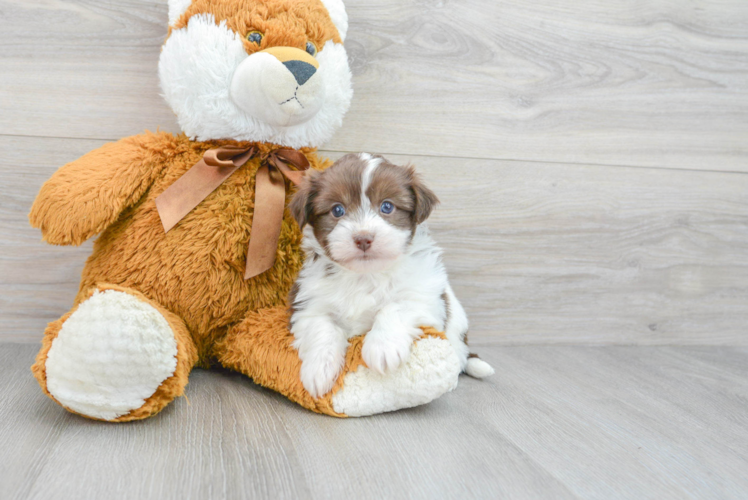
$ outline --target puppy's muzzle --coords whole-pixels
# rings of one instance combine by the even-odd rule
[[[318,112],[324,101],[324,87],[319,72],[319,61],[307,52],[293,47],[271,47],[250,55],[237,67],[231,82],[230,95],[235,104],[244,111],[273,125],[286,126],[295,125],[308,120]]]

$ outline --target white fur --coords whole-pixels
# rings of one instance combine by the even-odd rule
[[[360,153],[358,157],[367,162],[367,164],[362,176],[360,193],[361,201],[361,211],[369,211],[371,208],[370,200],[365,194],[368,189],[374,172],[381,163],[381,158],[373,158],[369,153]]]
[[[425,223],[418,226],[411,242],[410,232],[394,227],[382,218],[377,208],[363,202],[359,211],[341,219],[328,236],[329,257],[315,237],[313,227],[308,224],[304,229],[303,247],[306,253],[305,263],[298,277],[291,328],[302,364],[301,379],[304,386],[315,398],[323,395],[331,389],[343,365],[348,338],[366,333],[361,355],[368,367],[381,374],[396,369],[408,360],[413,342],[423,332],[418,326],[431,326],[445,333],[457,357],[460,369],[465,370],[468,364],[468,348],[464,341],[468,326],[466,314],[449,285],[440,250],[430,236]],[[367,261],[360,260],[363,252],[356,247],[352,237],[362,232],[369,232],[373,238],[372,247],[364,253],[372,254]],[[362,200],[367,199],[365,189],[380,160],[362,156],[368,163],[361,178]],[[443,294],[447,296],[449,316],[446,309]]]
[[[163,381],[172,376],[176,368],[177,345],[173,333],[166,320],[155,308],[124,292],[108,290],[96,292],[67,319],[52,344],[46,362],[47,388],[54,398],[63,405],[81,414],[106,420],[112,420],[142,406],[147,398],[154,394]]]
[[[482,360],[478,358],[470,358],[468,361],[464,371],[472,377],[477,378],[483,378],[494,374],[495,372],[493,368],[489,364]]]
[[[173,25],[181,16],[188,9],[192,2],[192,0],[168,0],[168,19],[169,25]]]
[[[351,217],[340,221],[328,236],[329,247],[330,253],[336,261],[351,270],[361,273],[383,271],[391,265],[393,260],[400,256],[404,252],[410,238],[410,231],[391,226],[369,208],[368,211],[362,207]],[[367,234],[375,236],[370,249],[363,255],[355,244],[353,237]]]
[[[355,212],[342,219],[328,236],[329,251],[334,260],[350,270],[362,273],[382,271],[388,267],[405,251],[410,239],[410,232],[393,226],[386,222],[379,214],[379,207],[372,207],[370,200],[365,194],[375,170],[381,163],[381,159],[372,157],[366,153],[362,153],[358,156],[367,163],[363,173],[360,185],[360,205]],[[368,234],[374,236],[371,248],[364,254],[357,247],[354,240],[354,236]]]
[[[321,109],[325,99],[325,87],[322,83],[322,78],[317,71],[302,85],[298,84],[291,72],[275,57],[268,53],[260,52],[246,58],[237,68],[231,81],[230,95],[235,104],[245,112],[273,126],[286,126],[297,125],[310,119]]]
[[[282,88],[294,80],[289,71],[286,80],[278,76],[284,68],[281,63],[273,64],[267,59],[268,53],[247,54],[243,46],[243,35],[230,30],[223,21],[218,25],[210,13],[192,16],[187,27],[174,31],[164,45],[159,62],[159,75],[164,98],[176,114],[181,128],[190,138],[201,141],[229,138],[240,141],[270,142],[294,148],[320,145],[326,142],[342,124],[342,119],[349,106],[352,95],[351,75],[345,50],[342,45],[328,41],[316,56],[319,68],[306,84],[299,88],[298,96],[301,103],[306,102],[315,113],[299,114],[298,118],[287,118],[292,115],[289,105],[283,111],[280,102],[294,96],[294,90],[280,101],[263,100],[268,109],[259,111],[251,96],[240,96],[240,92],[257,92],[260,86],[267,95],[275,95],[273,88],[280,84]],[[272,73],[268,77],[258,74],[250,77],[246,71],[253,68],[259,72],[268,70]],[[234,81],[234,75],[242,68],[241,79]]]
[[[449,342],[439,338],[425,338],[414,344],[408,361],[396,371],[383,375],[362,366],[345,376],[343,387],[332,396],[333,410],[351,417],[366,416],[425,404],[452,390],[457,386],[460,369],[460,363],[456,354]]]
[[[348,19],[344,4],[342,0],[321,0],[323,4],[326,8],[331,18],[339,33],[342,40],[346,39],[348,27]]]

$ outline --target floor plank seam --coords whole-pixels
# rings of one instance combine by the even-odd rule
[[[632,168],[646,170],[653,170],[723,174],[748,174],[748,171],[704,169],[625,164],[612,164],[589,162],[573,162],[550,160],[537,160],[513,158],[469,156],[433,155],[418,153],[387,152],[379,151],[367,151],[385,156],[404,156],[428,158],[440,158],[485,161],[508,162],[568,166],[573,165],[578,166],[602,168]],[[0,133],[0,138],[7,137],[38,139],[95,141],[113,142],[122,138],[80,137],[54,136],[15,134],[8,134]],[[319,153],[339,153],[344,154],[361,152],[356,150],[343,150],[320,148]],[[150,130],[144,127],[143,131]],[[748,163],[748,154],[745,159]],[[158,128],[152,131],[158,132]]]

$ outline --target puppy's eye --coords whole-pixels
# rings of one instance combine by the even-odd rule
[[[315,56],[317,53],[317,49],[315,45],[311,42],[309,40],[306,44],[306,50],[310,55]]]
[[[337,204],[332,208],[331,212],[334,217],[339,218],[345,215],[345,209],[342,204]]]
[[[389,201],[383,201],[380,207],[380,211],[385,214],[390,214],[394,211],[395,207],[393,203]]]
[[[263,38],[263,34],[261,32],[257,31],[250,31],[247,36],[247,40],[256,44],[256,45],[260,45]]]

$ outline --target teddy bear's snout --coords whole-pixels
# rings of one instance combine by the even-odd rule
[[[291,47],[271,47],[248,56],[236,69],[231,82],[230,95],[235,104],[245,112],[274,126],[286,126],[299,124],[312,118],[320,109],[324,100],[325,91],[320,72],[319,62],[307,52]]]
[[[306,62],[295,60],[287,61],[282,63],[291,73],[294,77],[298,85],[304,85],[311,77],[316,72],[317,68]]]

